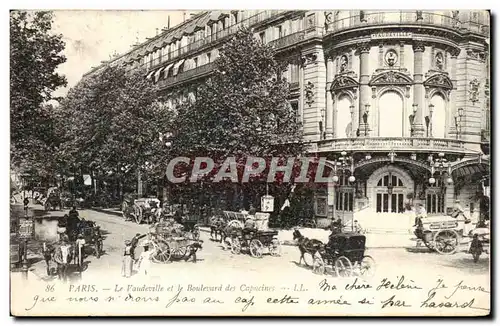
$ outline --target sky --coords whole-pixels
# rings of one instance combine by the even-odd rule
[[[168,25],[168,19],[170,15],[170,28],[183,22],[184,16],[183,11],[162,11],[150,10],[130,11],[100,10],[90,11],[66,10],[64,11],[54,11],[54,17],[52,29],[54,33],[61,34],[66,45],[63,52],[68,60],[58,68],[58,72],[66,76],[68,83],[67,87],[58,89],[53,95],[58,96],[64,96],[71,87],[75,86],[82,76],[93,67],[98,66],[103,60],[108,60],[113,53],[123,54],[128,51],[137,40],[144,42],[147,37],[152,37],[156,35],[156,29],[160,30]],[[187,19],[192,11],[185,11]]]

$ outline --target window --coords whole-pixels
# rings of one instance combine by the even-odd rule
[[[328,210],[327,201],[327,197],[325,196],[317,196],[316,199],[316,215],[321,216],[327,216]]]
[[[237,24],[238,22],[238,12],[234,12],[233,15],[234,23]]]
[[[344,211],[351,212],[353,211],[354,195],[355,189],[353,184],[348,181],[350,174],[343,174],[338,176],[339,180],[336,188],[335,189],[335,205],[336,211]]]
[[[281,38],[283,36],[282,33],[283,33],[282,31],[282,27],[281,25],[277,27],[277,38]]]
[[[209,53],[211,52],[207,53],[207,59],[208,63],[211,63],[211,53]]]
[[[194,58],[193,60],[193,64],[194,68],[197,68],[198,66],[198,58]]]
[[[439,214],[445,212],[445,190],[444,185],[441,179],[436,178],[436,182],[431,186],[427,189],[426,200],[426,209],[428,214]]]
[[[297,64],[291,64],[290,67],[290,82],[291,84],[300,82],[299,81],[299,72],[300,74],[299,65]]]
[[[264,43],[266,42],[265,35],[265,31],[259,33],[259,37],[261,42]]]
[[[397,176],[389,172],[389,173],[381,177],[378,182],[376,187],[376,212],[399,213],[403,213],[405,210],[405,196],[404,192],[405,190],[405,186],[402,180]]]
[[[299,106],[298,101],[291,101],[290,104],[291,109],[295,118],[297,122],[300,122]]]

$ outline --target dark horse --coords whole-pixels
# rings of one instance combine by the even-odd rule
[[[220,243],[221,241],[222,243],[223,231],[224,227],[225,229],[226,224],[223,218],[219,216],[213,216],[210,220],[210,235],[216,242],[218,238],[218,233],[221,237]]]
[[[294,230],[293,235],[293,240],[296,240],[301,254],[299,262],[299,266],[304,259],[305,266],[309,266],[304,257],[305,253],[309,253],[312,257],[324,246],[323,242],[320,241],[315,239],[310,239],[302,235],[299,230]]]

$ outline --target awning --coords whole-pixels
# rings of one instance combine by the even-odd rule
[[[168,65],[164,68],[164,77],[165,79],[168,75],[169,71],[172,67],[175,64],[173,63],[172,63]]]
[[[156,83],[159,79],[159,77],[161,73],[164,69],[166,67],[161,67],[163,68],[159,68],[155,73],[154,76],[154,80]]]
[[[152,70],[154,71],[149,72],[146,77],[146,79],[150,79],[154,73],[156,71]]]
[[[180,66],[184,63],[185,59],[183,59],[181,60],[174,65],[173,70],[173,76],[177,75],[178,71]]]

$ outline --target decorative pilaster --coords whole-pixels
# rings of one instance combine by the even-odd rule
[[[334,68],[333,59],[330,54],[326,59],[326,113],[325,117],[326,131],[326,138],[329,139],[333,137],[334,114],[333,109],[333,96],[331,91],[331,87],[334,76]]]
[[[424,104],[425,103],[424,98],[425,92],[423,82],[423,54],[425,50],[425,45],[421,42],[416,42],[413,44],[414,58],[414,90],[413,94],[414,98],[414,102],[417,106],[417,110],[415,114],[414,121],[413,136],[417,136],[422,137],[425,133],[425,129],[423,124]]]
[[[449,48],[450,56],[450,79],[454,88],[450,91],[449,102],[451,106],[450,111],[453,114],[449,114],[450,117],[448,121],[449,123],[449,134],[450,136],[454,135],[456,137],[457,133],[457,129],[455,123],[454,118],[458,113],[456,105],[457,80],[456,74],[457,68],[457,58],[460,52],[460,48]]]
[[[365,105],[370,103],[370,97],[371,91],[369,85],[370,76],[369,73],[369,53],[372,46],[368,43],[363,43],[359,45],[358,49],[360,60],[359,99],[358,119],[359,123],[358,125],[361,136],[366,136],[365,130],[365,126],[362,118],[365,112]],[[359,129],[353,126],[353,130]],[[354,120],[353,123],[354,126]]]

